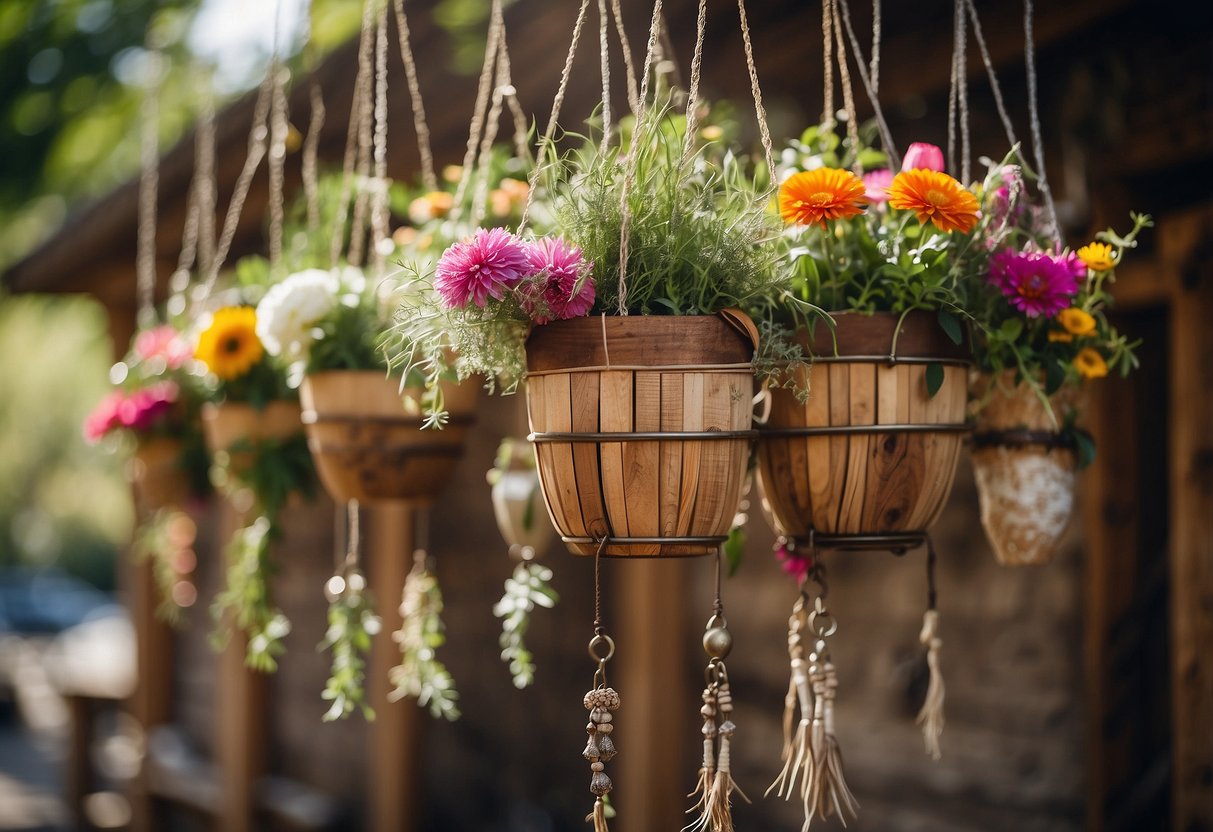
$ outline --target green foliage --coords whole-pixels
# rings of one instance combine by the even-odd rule
[[[394,701],[404,697],[415,698],[422,707],[428,707],[432,716],[453,721],[459,718],[458,697],[453,678],[436,655],[436,650],[445,643],[445,628],[441,618],[443,600],[436,576],[424,565],[423,553],[419,553],[419,561],[406,580],[401,603],[402,626],[392,637],[401,647],[401,663],[389,671],[389,681],[395,688],[388,698]]]
[[[777,292],[783,282],[773,245],[779,231],[744,163],[730,153],[719,154],[709,145],[699,146],[684,163],[685,119],[663,112],[641,136],[633,151],[638,154],[635,181],[628,192],[627,205],[631,216],[626,281],[627,308],[630,314],[677,315],[713,314],[727,307],[749,308]],[[580,247],[587,260],[592,261],[596,300],[593,313],[616,314],[620,289],[620,252],[626,172],[617,147],[602,152],[588,146],[558,162],[554,188],[555,230]]]
[[[82,439],[81,426],[88,412],[110,387],[106,377],[113,355],[102,308],[91,301],[73,298],[9,297],[0,293],[0,436],[0,567],[20,564],[58,566],[106,589],[114,584],[114,561],[119,544],[128,537],[133,520],[130,492],[122,476],[121,459],[102,446],[90,446]]]
[[[178,583],[189,576],[183,569],[182,560],[193,541],[194,531],[193,521],[184,513],[176,509],[161,509],[144,522],[136,532],[131,552],[137,562],[150,562],[154,579],[161,600],[157,607],[157,616],[172,626],[180,625],[185,607],[179,604],[174,590]]]
[[[365,590],[365,580],[361,574],[352,570],[341,577],[343,589],[337,596],[331,599],[328,611],[328,629],[320,649],[329,649],[332,654],[331,671],[321,698],[333,703],[322,719],[329,721],[345,718],[358,709],[369,722],[375,718],[375,712],[366,701],[365,685],[366,671],[366,656],[370,653],[373,636],[379,631],[380,621],[373,611],[373,600]]]
[[[506,579],[504,593],[493,609],[494,615],[502,619],[502,632],[499,638],[502,660],[508,664],[514,686],[520,690],[528,686],[534,681],[535,667],[532,654],[525,645],[525,638],[530,622],[530,615],[536,607],[552,608],[560,599],[550,584],[553,574],[548,567],[532,562],[524,562],[517,565],[511,578]]]

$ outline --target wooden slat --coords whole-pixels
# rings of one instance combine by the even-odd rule
[[[912,505],[907,522],[907,529],[918,530],[924,528],[930,512],[931,502],[931,484],[937,475],[939,467],[938,456],[938,440],[936,434],[919,434],[915,439],[920,450],[922,477],[914,484]],[[910,381],[911,388],[909,411],[911,424],[922,424],[934,422],[939,408],[938,398],[929,397],[926,380],[927,365],[910,365]]]
[[[811,525],[824,531],[833,528],[835,517],[830,496],[833,491],[830,438],[824,437],[806,437],[799,443],[804,450],[807,472],[808,503],[810,510]],[[830,425],[831,400],[834,394],[829,385],[829,364],[814,364],[809,374],[810,384],[809,400],[803,405],[806,426],[821,427]]]
[[[698,442],[683,442],[681,451],[682,455],[682,480],[679,499],[677,534],[682,537],[691,534],[692,524],[701,473],[700,466],[701,448]],[[683,378],[683,419],[682,430],[690,432],[704,430],[704,373],[684,373]]]
[[[823,508],[828,522],[817,527],[822,533],[836,533],[841,526],[843,505],[842,500],[851,473],[848,468],[849,456],[849,441],[847,436],[829,436],[829,498]],[[846,364],[829,364],[828,369],[830,396],[829,406],[830,426],[842,426],[850,424],[850,409],[849,398],[850,371]]]
[[[619,537],[630,536],[625,492],[626,484],[623,452],[625,442],[602,442],[599,448],[603,494],[612,534]],[[601,372],[600,381],[601,387],[599,409],[601,431],[606,432],[627,432],[633,430],[633,373],[626,371]]]
[[[543,443],[550,446],[551,484],[557,495],[552,507],[554,513],[559,508],[563,518],[562,528],[566,528],[571,536],[584,537],[587,533],[580,509],[571,443]],[[569,374],[553,374],[545,377],[544,386],[544,410],[547,430],[553,432],[569,432],[572,428],[571,383]]]
[[[727,514],[730,519],[734,511],[725,505],[726,492],[732,487],[729,480],[731,451],[728,442],[718,441],[696,442],[700,450],[699,477],[695,502],[695,514],[691,526],[691,535],[717,535],[727,533],[728,521],[722,517]],[[728,377],[718,373],[704,374],[702,400],[703,430],[728,430],[731,423],[732,403],[729,397],[731,387]]]
[[[659,485],[659,524],[662,536],[673,536],[677,534],[678,524],[678,513],[681,491],[682,465],[681,442],[660,442],[659,453],[660,474]],[[683,392],[682,375],[678,373],[663,373],[661,377],[661,430],[680,431],[683,424]]]
[[[541,487],[544,497],[544,504],[555,529],[563,535],[571,534],[563,519],[564,512],[561,508],[559,491],[553,480],[553,449],[551,443],[535,443],[534,448],[536,455]],[[527,380],[527,398],[528,416],[531,430],[538,433],[549,430],[546,415],[546,377],[532,377]]]
[[[577,490],[583,523],[588,533],[595,537],[606,534],[609,528],[602,496],[598,447],[592,443],[575,443],[572,448]],[[599,430],[599,375],[595,373],[577,373],[572,375],[571,385],[572,403],[572,430],[579,432],[595,432]]]
[[[909,459],[907,452],[912,439],[909,434],[901,433],[875,434],[870,441],[867,474],[870,492],[865,502],[861,525],[865,532],[891,532],[903,530],[913,499],[913,460]],[[876,413],[876,424],[901,424],[899,413],[909,408],[901,382],[907,378],[903,371],[907,365],[878,365],[875,369],[877,394]]]
[[[646,441],[625,443],[623,458],[625,477],[625,496],[630,534],[634,536],[656,536],[659,531],[659,447],[657,442]],[[636,431],[657,431],[661,429],[661,374],[653,372],[636,372],[634,383],[634,423]],[[654,545],[634,548],[636,555],[657,555],[661,547]]]
[[[847,465],[847,478],[840,511],[838,532],[848,534],[863,533],[862,519],[869,486],[867,479],[869,435],[860,434],[850,436]],[[851,425],[870,425],[875,423],[876,407],[876,381],[874,365],[866,363],[849,364],[849,417]],[[880,484],[872,483],[873,490]]]
[[[741,491],[746,479],[750,448],[750,443],[742,441],[731,441],[726,443],[730,459],[727,475],[727,489],[725,495],[725,506],[730,515],[734,515],[741,499]],[[753,422],[753,394],[754,382],[750,375],[730,374],[729,379],[729,393],[731,405],[730,429],[739,430],[751,429]]]

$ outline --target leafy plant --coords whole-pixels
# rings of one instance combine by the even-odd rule
[[[321,698],[333,703],[322,719],[329,721],[345,718],[359,708],[368,721],[375,719],[375,712],[366,701],[365,685],[366,671],[365,657],[371,650],[373,636],[380,631],[380,619],[374,615],[372,598],[365,590],[365,580],[359,571],[350,570],[345,575],[334,578],[341,581],[341,591],[329,600],[327,636],[319,648],[331,650],[332,658],[331,671]]]
[[[515,688],[523,689],[534,681],[535,667],[532,655],[525,645],[525,638],[530,622],[530,614],[536,607],[553,608],[560,598],[549,584],[553,575],[550,568],[534,562],[522,562],[517,565],[511,578],[507,579],[503,596],[493,608],[494,615],[502,619],[502,632],[499,638],[502,660],[507,661]]]
[[[400,608],[402,624],[392,637],[401,647],[401,663],[390,670],[388,679],[395,688],[388,698],[394,701],[406,697],[415,698],[421,706],[428,707],[432,716],[453,721],[459,718],[458,697],[453,678],[436,655],[436,650],[445,643],[445,628],[441,618],[443,598],[436,578],[425,565],[423,557],[418,562],[406,580]]]

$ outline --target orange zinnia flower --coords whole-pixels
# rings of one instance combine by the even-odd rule
[[[785,222],[806,225],[818,224],[824,227],[828,220],[843,219],[861,214],[869,201],[865,195],[865,186],[861,179],[846,169],[820,168],[813,170],[796,173],[784,182],[779,191],[779,210]]]
[[[1086,347],[1079,351],[1073,362],[1074,366],[1080,375],[1086,379],[1104,378],[1108,373],[1108,367],[1106,361],[1100,353],[1091,347]]]
[[[889,205],[894,208],[914,211],[919,221],[924,224],[930,221],[943,232],[960,231],[967,234],[977,224],[979,204],[976,197],[952,177],[944,173],[925,169],[914,169],[898,173],[889,188]]]

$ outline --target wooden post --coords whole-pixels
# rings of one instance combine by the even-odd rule
[[[83,830],[92,829],[85,810],[86,797],[94,791],[94,782],[90,751],[94,728],[92,700],[83,695],[73,693],[66,696],[65,701],[69,714],[69,744],[67,758],[65,791],[70,815],[75,829]]]
[[[126,594],[136,638],[136,688],[128,707],[145,739],[151,730],[171,720],[172,674],[172,633],[170,627],[157,617],[158,593],[150,562],[134,563],[127,552],[123,558],[127,566],[121,572],[125,576]],[[129,797],[132,813],[131,832],[156,832],[155,799],[150,792],[145,765],[132,782]]]
[[[1171,609],[1173,752],[1173,829],[1177,832],[1213,829],[1213,591],[1213,327],[1213,275],[1203,257],[1208,244],[1192,246],[1186,254],[1181,284],[1172,303],[1171,382],[1171,489],[1170,512],[1171,536]],[[1207,240],[1213,223],[1213,212],[1206,212],[1198,237]]]
[[[690,690],[686,684],[687,651],[699,641],[686,631],[689,568],[707,566],[711,558],[681,559],[610,560],[604,564],[604,581],[615,600],[605,625],[617,644],[616,659],[607,666],[610,682],[620,692],[622,705],[616,716],[619,762],[610,773],[616,784],[614,805],[619,813],[618,828],[626,830],[678,830],[687,824],[685,796],[692,788],[697,767],[687,756],[688,738],[683,729],[699,723],[699,692]]]
[[[391,636],[402,624],[399,608],[405,579],[411,567],[414,542],[411,508],[405,504],[374,507],[369,513],[370,525],[366,549],[369,577],[382,630],[375,638],[369,669],[369,700],[377,715],[369,733],[368,753],[370,818],[369,829],[373,832],[412,832],[416,827],[420,772],[419,763],[423,714],[412,699],[389,703],[387,696],[392,689],[388,676],[390,669],[400,662],[399,648]]]
[[[255,817],[257,784],[265,770],[268,735],[265,708],[268,684],[265,674],[250,669],[246,666],[247,640],[242,633],[233,632],[230,642],[218,657],[219,684],[217,690],[216,725],[217,735],[216,750],[222,799],[215,818],[215,828],[224,832],[254,832],[259,828]],[[230,539],[241,519],[226,501],[221,512],[222,540]]]

